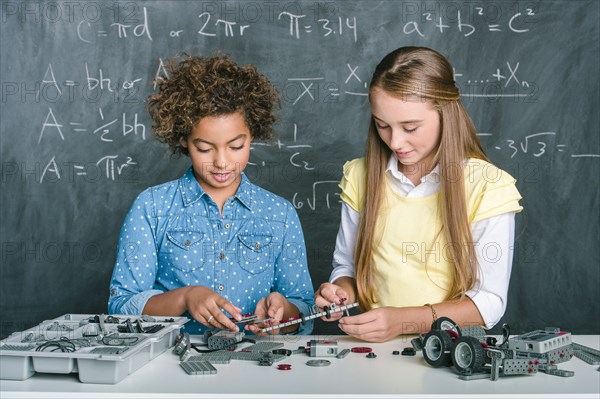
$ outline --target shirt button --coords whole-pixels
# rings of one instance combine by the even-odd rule
[[[191,243],[190,240],[186,240],[185,242],[185,246],[188,247],[189,247]]]
[[[218,288],[219,291],[223,291],[224,290],[224,286],[221,284],[219,284],[217,288]]]
[[[227,225],[226,223],[224,227],[227,229],[231,228],[230,227],[230,225],[228,222]]]
[[[219,259],[221,259],[221,260],[225,258],[225,255],[222,253],[219,254]]]
[[[255,243],[255,247],[256,249],[260,249],[260,243]]]

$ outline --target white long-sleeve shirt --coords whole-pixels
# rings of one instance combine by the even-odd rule
[[[491,328],[500,320],[506,309],[508,289],[513,260],[514,244],[515,212],[510,212],[478,221],[472,224],[472,232],[479,269],[477,280],[473,288],[466,292],[478,308],[487,328]],[[333,270],[328,281],[332,283],[339,278],[345,276],[354,278],[354,252],[360,214],[344,202],[342,202],[341,221],[336,240],[333,262]],[[432,195],[440,190],[439,166],[435,167],[433,171],[421,178],[420,184],[416,186],[397,168],[397,157],[391,155],[386,172],[386,176],[393,190],[399,194],[408,197],[420,198]]]

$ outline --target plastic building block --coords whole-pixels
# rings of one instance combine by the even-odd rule
[[[209,349],[223,349],[231,347],[236,347],[237,343],[241,342],[245,334],[242,332],[237,332],[222,330],[213,334],[209,337],[207,341]]]
[[[350,352],[350,349],[344,349],[336,355],[336,358],[341,359],[345,358]]]
[[[375,358],[378,356],[373,352],[371,352],[367,354],[366,357],[369,358]]]
[[[37,347],[35,346],[37,345],[29,344],[25,345],[13,344],[2,344],[0,347],[1,350],[6,351],[29,351]]]
[[[203,354],[199,355],[191,356],[185,361],[189,362],[206,361],[212,364],[229,364],[231,361],[231,357],[228,352],[215,352],[211,353]]]
[[[550,369],[545,371],[547,374],[564,377],[571,377],[575,375],[574,371],[557,369]]]
[[[100,334],[99,327],[95,324],[89,324],[83,329],[82,334],[83,337],[96,337],[100,336]]]
[[[594,348],[589,347],[576,343],[573,342],[573,348],[576,350],[587,352],[588,352],[593,355],[600,357],[600,350],[592,349]]]
[[[272,353],[281,355],[290,356],[292,355],[292,350],[280,348],[278,349],[274,349],[273,348]]]
[[[417,351],[421,351],[423,348],[423,341],[424,335],[414,338],[411,340],[411,344],[413,348]]]
[[[284,344],[280,342],[259,342],[255,344],[244,348],[243,350],[245,351],[256,352],[264,352],[271,351],[274,349],[281,348],[285,345]]]
[[[504,359],[502,366],[502,375],[508,375],[531,374],[537,373],[539,365],[529,359]]]
[[[42,341],[46,340],[46,339],[43,334],[28,333],[20,342],[22,343],[31,342],[35,342]]]
[[[260,360],[264,355],[265,352],[249,352],[239,351],[237,352],[230,352],[231,359],[236,360],[261,361]],[[270,353],[274,362],[280,361],[286,357],[285,355],[281,355]]]
[[[583,351],[577,350],[575,351],[574,352],[574,356],[587,363],[591,365],[600,365],[600,357],[594,355]]]
[[[487,352],[487,356],[491,359],[490,378],[493,382],[499,379],[500,373],[500,368],[502,361],[505,357],[504,352],[500,351],[500,350],[488,348]]]
[[[192,362],[186,361],[188,362],[181,362],[180,365],[188,375],[203,375],[216,374],[217,372],[216,368],[210,363],[205,361]]]
[[[460,374],[458,378],[460,379],[469,381],[470,380],[487,379],[490,377],[489,373],[485,372],[479,372],[481,373],[467,374]]]
[[[176,339],[175,345],[172,352],[180,356],[180,360],[183,360],[189,353],[191,345],[191,341],[188,333],[180,333]]]
[[[72,328],[67,325],[61,324],[58,322],[53,322],[52,324],[48,325],[46,329],[47,331],[64,332],[68,332],[73,331],[73,328]]]
[[[308,353],[310,357],[326,357],[330,356],[335,357],[338,353],[337,341],[312,340],[306,344],[309,348]]]
[[[486,332],[484,328],[481,326],[464,326],[466,327],[462,327],[460,336],[461,335],[466,336],[470,336],[478,338],[480,340],[484,340],[486,336]]]
[[[403,349],[401,353],[404,356],[414,356],[416,355],[416,351],[414,348],[410,347],[407,347]]]
[[[577,343],[573,343],[573,347],[575,350],[574,355],[581,360],[582,360],[591,365],[600,365],[600,351],[594,349]]]
[[[290,354],[302,354],[306,353],[306,348],[304,346],[300,346],[296,349],[291,351],[292,353]]]
[[[328,366],[332,363],[328,360],[320,359],[314,359],[306,362],[306,365],[313,367],[323,367]]]
[[[532,352],[538,354],[546,353],[553,351],[557,348],[561,348],[571,344],[571,333],[558,333],[541,330],[537,330],[516,337],[510,338],[508,342],[508,348],[513,349],[519,352]]]
[[[271,366],[274,362],[274,354],[269,352],[264,352],[260,354],[262,355],[261,356],[258,361],[260,366]]]

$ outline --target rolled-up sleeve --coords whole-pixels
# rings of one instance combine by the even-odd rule
[[[108,306],[109,314],[142,314],[146,303],[150,297],[164,292],[155,288],[156,275],[158,266],[155,232],[152,215],[152,195],[151,190],[146,190],[137,197],[126,216],[120,232],[116,260],[110,284],[110,292]]]

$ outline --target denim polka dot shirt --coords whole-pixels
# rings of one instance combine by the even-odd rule
[[[200,186],[191,168],[179,179],[147,189],[136,198],[127,215],[121,229],[116,262],[110,284],[109,314],[141,314],[148,298],[179,287],[199,285],[210,288],[230,301],[245,313],[253,312],[258,301],[273,291],[281,293],[304,314],[308,315],[313,304],[313,286],[308,269],[304,237],[299,219],[294,207],[286,200],[251,183],[243,173],[237,193],[228,199],[221,214],[218,206]],[[186,331],[193,334],[202,334],[205,327],[193,319],[184,326]],[[312,331],[312,322],[306,322],[297,332],[305,336]]]

